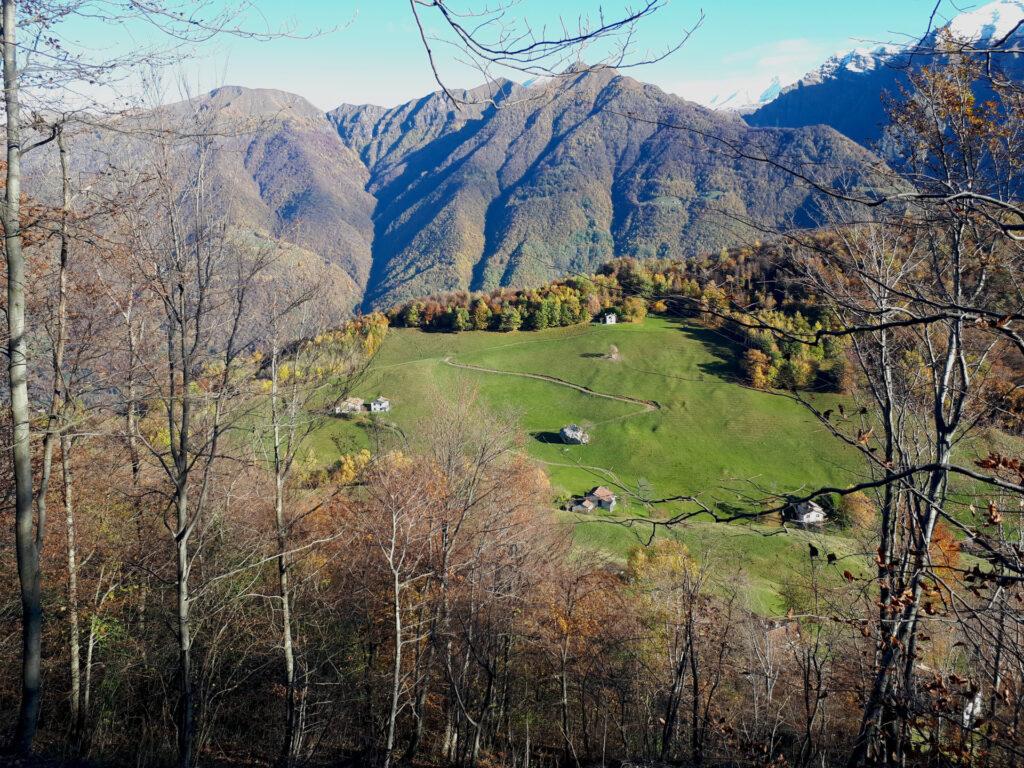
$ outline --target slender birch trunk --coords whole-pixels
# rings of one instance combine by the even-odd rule
[[[275,339],[271,354],[271,406],[275,479],[275,515],[279,598],[282,606],[282,646],[286,687],[284,737],[279,758],[281,765],[290,766],[294,758],[296,733],[296,678],[289,578],[288,543],[289,537],[288,526],[285,517],[285,483],[289,463],[281,432],[281,422],[279,388],[279,350]]]
[[[80,638],[78,589],[77,536],[74,503],[72,460],[73,437],[68,434],[68,416],[69,406],[68,384],[64,370],[64,359],[68,335],[67,322],[68,272],[70,253],[70,237],[68,226],[71,204],[71,193],[69,159],[63,124],[56,126],[56,133],[62,184],[62,206],[59,229],[60,245],[58,276],[57,330],[53,356],[54,391],[51,407],[50,429],[47,435],[48,444],[44,452],[44,475],[43,490],[48,487],[53,437],[54,432],[59,436],[66,535],[68,622],[70,697],[72,740],[79,747],[87,713],[81,705]],[[41,495],[40,502],[46,503]]]
[[[189,586],[190,562],[189,563],[187,489],[179,484],[176,508],[177,533],[176,540],[177,627],[179,647],[179,697],[178,726],[179,768],[190,768],[194,723],[191,659],[190,595]]]
[[[26,267],[22,244],[20,200],[21,190],[21,136],[16,34],[16,0],[2,0],[2,32],[4,97],[6,112],[6,186],[2,210],[7,271],[7,303],[10,407],[12,420],[12,456],[15,490],[15,544],[22,611],[22,672],[20,705],[12,747],[16,753],[27,754],[31,752],[39,718],[42,685],[41,668],[42,607],[39,555],[44,533],[44,519],[35,520],[33,509],[33,479],[30,439],[30,418],[27,379],[26,306]]]
[[[66,549],[68,573],[67,589],[70,692],[70,699],[73,733],[75,742],[81,737],[86,713],[82,707],[81,688],[80,639],[78,584],[77,531],[73,500],[73,478],[71,464],[72,443],[68,435],[61,435],[62,472],[65,520],[67,532],[66,539]]]
[[[383,768],[390,768],[394,746],[401,685],[401,673],[403,638],[404,632],[401,611],[401,582],[398,570],[394,567],[392,580],[394,611],[393,616],[395,649],[393,669],[391,698]]]

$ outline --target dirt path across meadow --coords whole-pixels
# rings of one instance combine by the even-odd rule
[[[452,367],[486,373],[534,379],[573,389],[588,395],[642,406],[646,411],[656,411],[661,409],[661,405],[657,401],[640,399],[626,396],[598,392],[587,387],[570,382],[550,375],[494,369],[481,366],[456,362],[450,356],[443,358],[443,362]]]

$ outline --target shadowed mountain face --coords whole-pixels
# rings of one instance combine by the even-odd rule
[[[808,189],[766,164],[737,158],[718,138],[807,169],[812,164],[827,182],[864,166],[872,157],[830,129],[757,130],[732,115],[715,113],[610,70],[580,73],[569,80],[527,88],[504,82],[489,94],[491,103],[455,110],[438,94],[394,108],[341,106],[329,114],[344,142],[361,156],[371,176],[367,189],[377,200],[372,266],[364,307],[378,306],[439,290],[478,289],[537,283],[565,273],[591,270],[616,255],[683,257],[731,245],[757,235],[743,220],[771,227],[813,223],[816,207]]]
[[[887,119],[883,94],[898,94],[900,88],[909,85],[906,71],[911,62],[908,56],[880,49],[872,52],[853,52],[843,57],[835,57],[796,83],[783,89],[776,98],[744,117],[749,124],[762,127],[803,127],[813,125],[829,125],[844,135],[866,147],[875,147],[881,138]]]
[[[574,271],[589,271],[616,255],[683,257],[736,244],[759,235],[746,221],[771,228],[814,223],[817,206],[808,188],[765,163],[739,159],[720,139],[818,174],[824,182],[853,179],[874,158],[830,128],[756,129],[733,115],[712,112],[610,70],[582,73],[529,88],[509,82],[459,95],[476,104],[458,110],[437,93],[391,109],[344,105],[325,115],[299,96],[277,91],[224,87],[186,105],[165,108],[173,120],[178,109],[213,117],[224,129],[218,138],[207,183],[217,214],[242,235],[285,245],[279,280],[301,271],[330,288],[329,310],[336,316],[357,307],[368,309],[439,291],[531,285]],[[128,152],[123,139],[95,140],[90,152]],[[89,151],[77,158],[88,166]]]

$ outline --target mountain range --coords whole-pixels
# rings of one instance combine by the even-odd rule
[[[439,92],[393,108],[345,104],[325,114],[294,93],[225,86],[199,98],[188,108],[226,120],[247,121],[259,129],[237,132],[219,143],[207,175],[208,190],[224,220],[239,234],[282,245],[281,280],[301,270],[331,288],[331,310],[336,314],[387,306],[404,299],[438,292],[539,284],[562,274],[592,270],[616,255],[686,257],[758,238],[762,228],[814,224],[819,211],[812,191],[767,163],[740,159],[724,142],[794,164],[819,169],[825,182],[853,178],[875,160],[870,153],[828,127],[754,128],[735,115],[711,111],[611,70],[583,70],[526,86],[503,80],[459,96],[470,104],[457,109]]]
[[[238,234],[279,248],[275,279],[288,280],[299,274],[328,287],[327,312],[339,317],[438,292],[531,286],[571,272],[588,272],[615,256],[687,258],[760,238],[764,231],[811,225],[819,220],[818,200],[809,188],[772,164],[739,157],[735,149],[814,172],[822,183],[852,183],[879,158],[870,151],[881,136],[883,92],[899,87],[914,47],[883,47],[834,57],[793,85],[769,87],[749,114],[705,108],[610,69],[582,69],[523,85],[505,80],[456,94],[459,108],[439,92],[393,107],[345,104],[325,113],[297,95],[280,91],[224,87],[170,110],[186,109],[250,128],[223,132],[205,178],[218,215]],[[1005,34],[1024,14],[1024,0],[997,0],[950,23],[954,34],[984,43]],[[102,146],[106,156],[125,152],[123,147]],[[1003,57],[1005,66],[1022,66],[1018,57]],[[747,94],[735,94],[725,101],[747,102]]]

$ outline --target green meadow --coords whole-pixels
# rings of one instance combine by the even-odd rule
[[[522,429],[524,450],[547,470],[556,499],[582,493],[601,483],[629,490],[614,515],[586,517],[562,513],[580,547],[622,561],[629,549],[651,536],[651,526],[643,521],[697,509],[683,501],[648,506],[628,499],[694,496],[719,509],[744,508],[747,498],[764,493],[799,493],[824,484],[846,485],[857,481],[857,457],[839,445],[803,406],[784,396],[742,387],[727,340],[704,327],[652,316],[642,324],[594,325],[505,334],[482,332],[446,334],[404,329],[391,330],[369,373],[353,394],[368,400],[382,394],[391,399],[392,411],[381,419],[415,446],[419,427],[444,398],[463,396],[469,386],[494,413],[511,414]],[[807,566],[808,540],[812,538],[831,552],[852,553],[856,545],[839,533],[784,532],[769,524],[721,524],[698,516],[666,533],[684,540],[692,551],[718,561],[718,570],[737,580],[751,609],[770,613],[781,609],[784,584]],[[371,446],[370,416],[332,419],[312,440],[316,455],[328,463],[341,451]],[[556,440],[559,429],[570,422],[582,425],[592,437],[589,445],[567,446]],[[513,374],[552,377],[606,395],[656,403],[624,401],[583,392],[556,382]],[[834,398],[812,396],[822,408]],[[460,368],[455,365],[475,366],[489,371]]]

